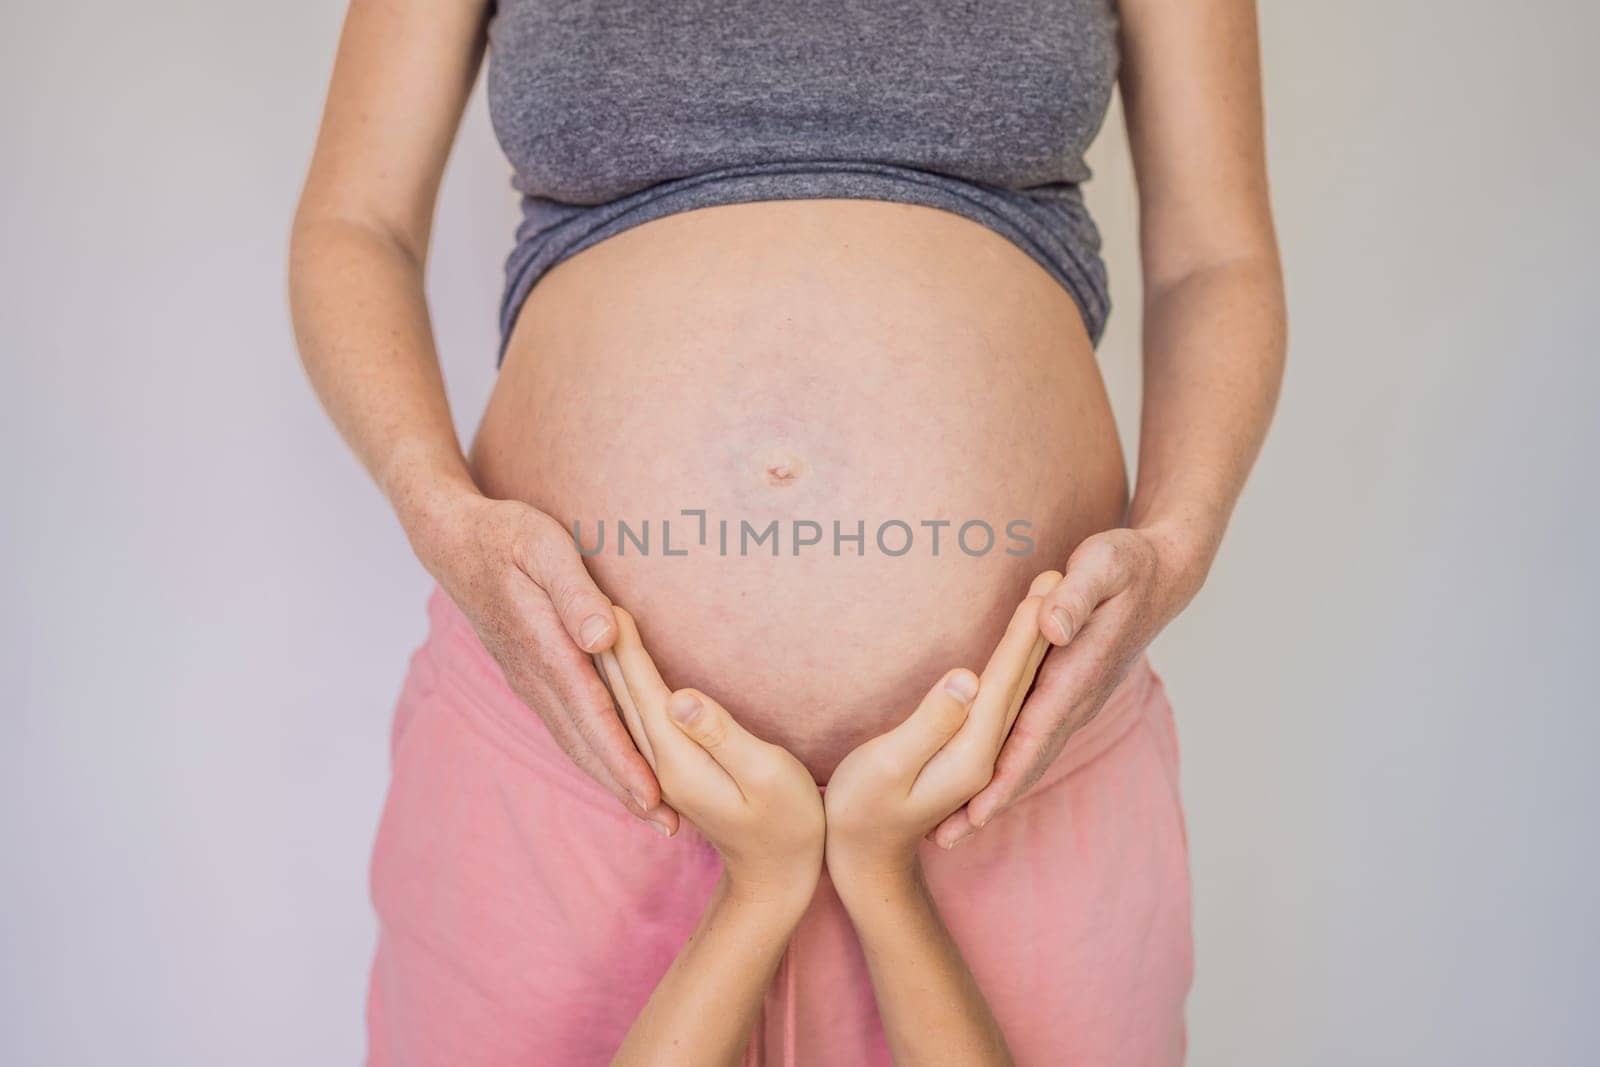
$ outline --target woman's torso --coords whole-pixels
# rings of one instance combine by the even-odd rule
[[[1098,340],[1109,307],[1097,233],[1078,189],[1089,173],[1082,156],[1103,121],[1119,60],[1115,0],[1011,0],[984,4],[946,0],[680,0],[652,5],[619,0],[499,0],[490,27],[488,98],[494,125],[524,197],[524,219],[508,264],[501,319],[508,336],[527,293],[551,266],[627,228],[684,210],[744,201],[847,197],[924,204],[974,219],[1004,235],[1054,276],[1079,301],[1090,337]]]
[[[501,0],[491,24],[489,97],[496,128],[524,193],[526,218],[507,270],[504,365],[473,450],[474,471],[489,494],[526,500],[579,529],[586,549],[607,537],[587,563],[604,590],[635,613],[669,683],[709,690],[758,733],[788,746],[823,780],[847,750],[900,718],[945,668],[980,665],[1034,572],[1059,565],[1082,536],[1120,523],[1127,495],[1122,457],[1091,347],[1106,307],[1095,232],[1078,196],[1083,151],[1102,120],[1116,64],[1113,0],[1050,0],[981,4],[946,0],[632,3]],[[649,549],[619,540],[619,522],[650,536]]]
[[[524,307],[473,449],[474,470],[487,493],[527,501],[579,530],[592,574],[607,593],[634,612],[669,684],[697,686],[715,695],[756,732],[793,750],[822,781],[846,751],[901,718],[945,668],[979,667],[1034,572],[1061,565],[1079,539],[1121,522],[1127,488],[1117,435],[1078,308],[1060,286],[1012,244],[971,221],[924,207],[861,201],[795,200],[719,207],[671,216],[628,231],[565,262],[542,281]],[[648,551],[618,538],[618,521],[650,534]]]
[[[658,182],[745,164],[851,160],[902,165],[999,188],[1022,189],[1083,182],[1089,175],[1081,156],[1103,121],[1119,60],[1116,0],[681,0],[647,5],[628,0],[498,0],[490,27],[488,94],[493,125],[524,193],[569,204],[603,204]]]

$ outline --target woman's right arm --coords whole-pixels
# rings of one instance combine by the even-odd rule
[[[467,615],[515,690],[542,718],[570,757],[635,813],[673,833],[678,815],[661,803],[658,783],[618,719],[588,654],[610,647],[617,633],[609,602],[593,583],[563,526],[521,502],[489,500],[474,484],[451,420],[424,295],[424,271],[436,195],[451,145],[481,62],[486,38],[487,0],[352,0],[344,27],[319,137],[292,231],[289,293],[298,344],[311,383],[336,426],[393,506],[420,560]]]

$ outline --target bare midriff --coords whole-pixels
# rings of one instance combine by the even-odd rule
[[[1128,492],[1123,458],[1101,377],[1076,303],[1040,266],[1009,241],[972,221],[936,209],[871,201],[797,200],[724,206],[677,214],[629,230],[564,261],[539,282],[523,308],[471,454],[475,474],[487,494],[526,501],[560,520],[577,538],[600,588],[633,613],[668,685],[698,687],[722,701],[748,729],[798,755],[821,782],[855,745],[899,722],[946,669],[982,666],[1033,574],[1060,566],[1083,537],[1121,524]]]

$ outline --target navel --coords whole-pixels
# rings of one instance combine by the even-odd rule
[[[761,478],[766,485],[776,488],[790,487],[803,479],[810,469],[809,465],[803,457],[788,449],[779,448],[767,450],[759,456],[757,465]]]

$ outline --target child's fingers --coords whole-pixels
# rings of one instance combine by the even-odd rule
[[[648,734],[644,728],[641,715],[628,687],[614,648],[592,655],[598,671],[611,694],[626,727],[636,746],[654,772],[659,770]]]
[[[1000,736],[1002,740],[1008,735],[1018,715],[1044,657],[1051,646],[1047,638],[1041,633],[1034,640],[1033,647],[1024,669],[1015,682],[1014,691]]]
[[[1063,580],[1063,574],[1059,571],[1050,570],[1042,573],[1035,577],[1030,585],[1028,593],[1029,596],[1044,597],[1056,587]]]
[[[1009,734],[1039,667],[1050,646],[1047,638],[1041,633],[1035,637],[1031,653],[1023,670],[1015,683],[1014,690],[1000,735],[1002,739]],[[1040,573],[1029,586],[1029,597],[1045,598],[1063,581],[1063,573],[1052,570]]]
[[[649,748],[647,758],[660,773],[678,772],[680,788],[689,784],[684,775],[703,776],[709,772],[713,780],[728,777],[715,759],[700,746],[693,743],[667,719],[667,703],[672,694],[642,643],[635,621],[626,610],[614,606],[613,611],[618,627],[618,635],[612,649],[621,673],[622,687],[631,699],[637,714],[640,730]]]
[[[770,746],[741,727],[718,702],[698,690],[684,689],[671,694],[666,706],[668,716],[685,735],[714,759],[741,788],[757,783],[773,767],[775,755]]]
[[[1004,635],[992,654],[981,676],[979,692],[956,743],[971,737],[980,742],[992,752],[997,749],[1009,725],[1019,681],[1028,673],[1038,637],[1037,619],[1040,597],[1030,595],[1016,609]]]
[[[641,728],[652,744],[657,740],[665,703],[670,692],[643,644],[634,619],[624,608],[612,607],[618,630],[617,637],[610,652],[614,655],[621,675],[622,685],[639,717]]]
[[[908,785],[914,781],[922,768],[961,728],[968,718],[968,710],[979,690],[979,679],[969,670],[959,668],[946,674],[929,692],[911,715],[875,742],[880,756],[887,765],[903,770]]]

